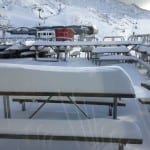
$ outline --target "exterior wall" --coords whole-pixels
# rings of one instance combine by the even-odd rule
[[[70,28],[57,28],[59,29],[55,29],[56,39],[56,41],[62,41],[71,40],[71,42],[74,38],[74,31]]]
[[[54,40],[55,38],[55,31],[53,30],[48,31],[50,30],[44,30],[42,31],[37,31],[37,38],[40,38],[50,40]]]

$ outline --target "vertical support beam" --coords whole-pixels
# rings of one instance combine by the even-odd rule
[[[114,97],[114,98],[113,102],[114,100],[113,105],[113,119],[117,119],[117,97]]]
[[[4,118],[7,118],[7,114],[8,110],[7,109],[7,105],[6,96],[3,96],[3,108],[4,114]]]
[[[112,116],[112,107],[113,106],[109,105],[109,116]]]
[[[64,61],[68,60],[67,59],[67,52],[68,54],[67,46],[65,46],[65,56]]]
[[[25,111],[26,110],[26,106],[25,102],[23,102],[21,103],[22,107],[22,111]]]
[[[38,56],[38,46],[35,46],[35,60],[37,60]]]
[[[10,104],[9,100],[9,96],[3,96],[4,112],[4,118],[11,118]]]
[[[87,50],[87,58],[89,61],[90,57],[89,50]]]
[[[56,49],[57,57],[58,62],[60,58],[60,46],[57,46]]]
[[[121,143],[119,143],[119,145],[118,150],[124,150],[124,145]]]

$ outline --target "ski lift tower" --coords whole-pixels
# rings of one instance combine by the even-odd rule
[[[133,30],[132,28],[133,35],[137,34],[135,33],[138,27],[137,25],[137,21],[136,20],[133,24]]]

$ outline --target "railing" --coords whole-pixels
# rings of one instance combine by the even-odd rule
[[[144,43],[150,43],[150,34],[139,34],[137,35],[132,35],[128,37],[128,40],[133,41],[138,41]]]
[[[125,40],[123,36],[107,36],[103,38],[103,41],[124,41]]]

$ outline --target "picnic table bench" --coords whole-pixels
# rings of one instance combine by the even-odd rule
[[[44,103],[46,101],[48,103],[59,103],[72,104],[72,102],[68,99],[66,98],[68,97],[57,96],[59,97],[54,96],[50,99],[52,100],[48,100],[47,101],[48,97],[30,96],[13,96],[12,99],[15,102],[19,102],[22,106],[22,111],[25,111],[26,109],[26,105],[24,104],[29,102],[36,103]],[[76,104],[93,105],[105,105],[109,107],[109,113],[107,113],[111,116],[113,113],[113,104],[114,106],[113,98],[103,97],[95,98],[97,97],[71,97]],[[122,106],[120,107],[126,106],[125,102],[121,100],[117,100],[117,106]]]
[[[141,86],[145,87],[146,89],[150,90],[150,80],[146,80],[148,81],[143,81],[141,84]]]
[[[128,55],[130,51],[127,47],[123,46],[109,46],[105,47],[97,47],[94,49],[93,50],[91,55],[93,55],[91,57],[93,61],[98,60],[99,60],[99,57],[102,56],[106,55],[107,53],[107,55],[114,54],[112,55],[119,54]]]
[[[132,56],[118,55],[109,55],[105,56],[100,56],[98,60],[97,58],[97,60],[100,66],[101,62],[106,61],[112,61],[110,62],[114,61],[112,62],[126,63],[126,62],[129,63],[133,63],[138,61],[136,57]],[[97,65],[97,62],[96,63]]]
[[[150,47],[147,45],[141,45],[137,48],[136,52],[137,52],[141,55],[138,57],[144,61],[149,62],[150,60],[149,56],[150,58]]]
[[[124,46],[107,46],[105,47],[97,47],[94,49],[93,49],[92,53],[95,54],[111,53],[126,53],[124,54],[129,53],[130,50],[126,47]]]
[[[28,119],[0,119],[1,124],[0,125],[0,139],[14,139],[43,140],[54,140],[73,141],[92,142],[113,143],[119,144],[118,149],[118,150],[122,150],[124,149],[124,145],[129,144],[142,144],[142,138],[139,127],[134,123],[125,121],[108,119],[98,119],[92,118],[94,119],[76,120],[37,120],[39,119],[34,120]]]

